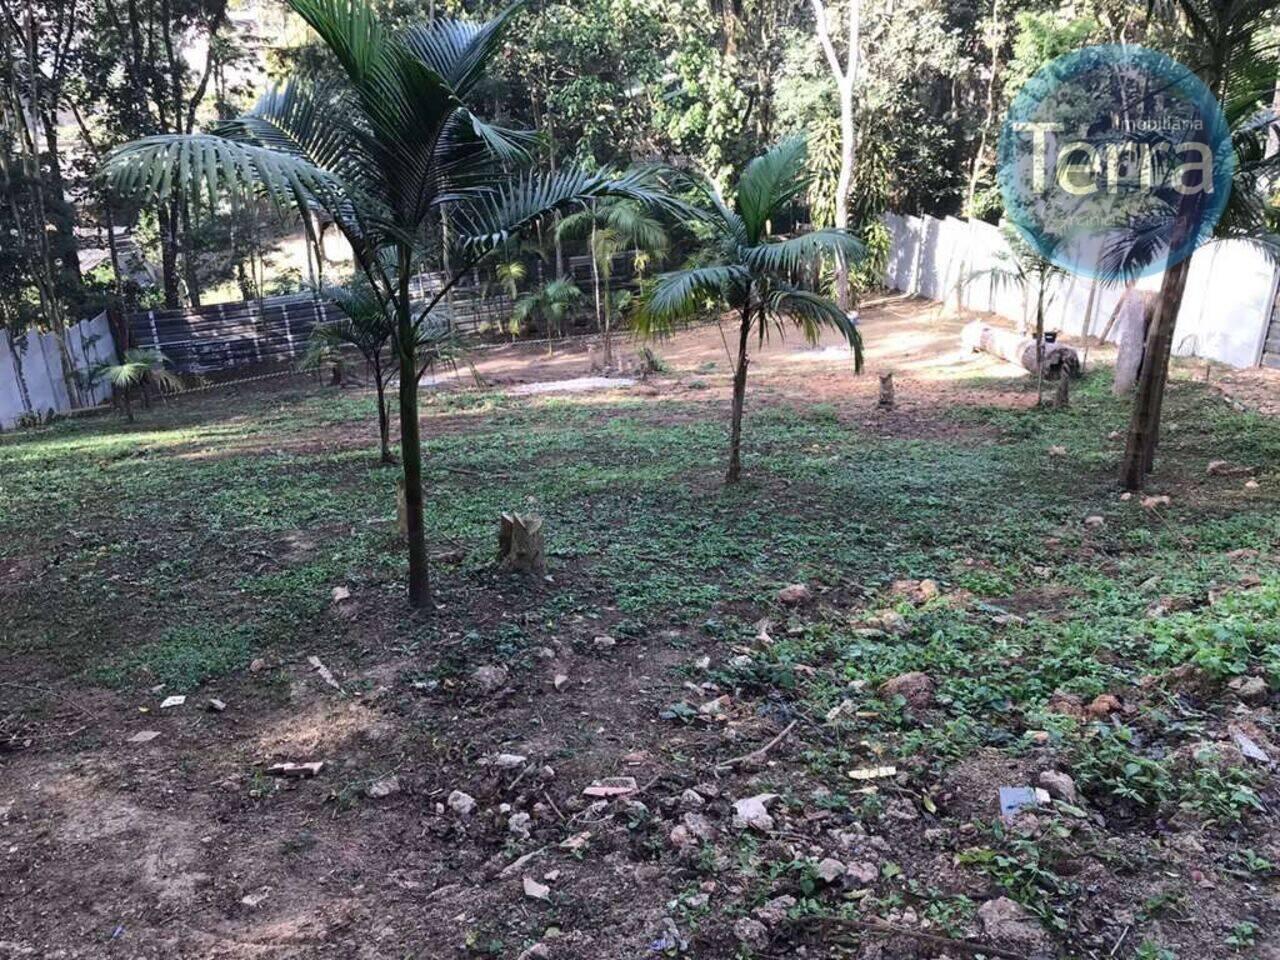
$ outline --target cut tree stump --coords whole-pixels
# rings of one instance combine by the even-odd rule
[[[498,559],[501,569],[541,576],[546,575],[546,565],[542,518],[532,514],[503,513],[501,517],[499,535]]]
[[[895,405],[895,400],[893,380],[893,372],[879,374],[879,395],[878,406],[880,409],[889,410],[893,409]]]
[[[966,324],[961,333],[962,343],[969,350],[989,353],[1007,361],[1018,364],[1033,374],[1037,372],[1037,358],[1036,339],[1013,331],[996,327],[978,320]],[[1043,347],[1043,377],[1047,380],[1056,380],[1065,373],[1072,377],[1079,377],[1081,369],[1078,353],[1072,348],[1059,343],[1044,342]]]

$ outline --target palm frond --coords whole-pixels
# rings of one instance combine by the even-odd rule
[[[518,0],[487,22],[477,23],[440,17],[408,28],[400,38],[405,47],[417,58],[445,81],[458,97],[463,98],[469,93],[483,74],[484,68],[500,48],[504,33],[513,17],[525,4],[526,0]]]
[[[865,253],[863,244],[848,231],[831,228],[817,230],[780,241],[760,243],[747,249],[744,253],[745,262],[754,270],[789,275],[821,266],[825,256],[846,264],[861,258]]]
[[[737,208],[751,243],[757,243],[764,235],[768,222],[773,219],[793,200],[808,188],[809,175],[806,164],[807,144],[803,138],[796,137],[787,139],[749,162],[737,184],[736,193]]]
[[[863,347],[861,337],[855,322],[833,301],[817,293],[786,285],[775,284],[765,298],[764,305],[767,319],[789,320],[799,326],[808,342],[817,343],[824,328],[831,328],[839,331],[854,352],[855,371],[861,372],[863,365]]]
[[[744,266],[732,264],[704,266],[661,274],[650,285],[636,314],[636,329],[644,336],[659,335],[670,331],[676,323],[701,313],[711,304],[720,301],[734,302],[741,299],[751,281],[751,274]]]

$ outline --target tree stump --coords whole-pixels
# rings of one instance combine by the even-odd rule
[[[531,514],[504,513],[501,517],[499,534],[498,559],[500,567],[505,570],[542,576],[546,574],[546,565],[542,518]]]
[[[894,408],[895,404],[895,400],[893,380],[893,372],[882,374],[879,375],[879,393],[878,408],[885,410],[890,410]]]

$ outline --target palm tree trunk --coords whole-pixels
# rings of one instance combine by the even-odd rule
[[[408,251],[401,249],[398,280],[399,294],[397,300],[399,369],[399,404],[407,537],[409,552],[409,604],[415,608],[426,608],[430,601],[428,557],[426,548],[423,513],[422,462],[420,427],[418,415],[418,373],[408,285],[410,265]]]
[[[748,345],[750,329],[750,305],[744,307],[740,330],[737,363],[733,380],[733,392],[729,464],[726,480],[726,484],[734,484],[739,481],[741,473],[740,451],[748,365]]]
[[[1128,490],[1141,490],[1153,466],[1174,331],[1192,259],[1188,257],[1165,272],[1155,317],[1151,326],[1133,406],[1120,478],[1121,485]]]
[[[392,464],[396,462],[390,448],[390,433],[389,412],[386,394],[386,379],[383,374],[380,363],[375,363],[374,369],[377,399],[380,445],[380,459],[383,464]]]

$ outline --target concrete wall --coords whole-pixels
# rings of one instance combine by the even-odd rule
[[[1016,323],[1023,316],[1033,317],[1034,300],[1028,301],[1021,288],[999,276],[1012,262],[1008,245],[999,228],[984,222],[886,214],[885,221],[892,238],[885,276],[887,287],[974,310],[994,313]],[[1208,243],[1195,252],[1175,332],[1174,353],[1213,359],[1238,367],[1258,366],[1277,288],[1277,269],[1261,251],[1246,242],[1233,240]],[[1047,297],[1046,326],[1073,335],[1102,333],[1123,291],[1123,285],[1108,285],[1082,277],[1071,276],[1052,280]],[[1162,275],[1144,277],[1137,285],[1141,289],[1158,290]],[[1112,330],[1108,338],[1115,341],[1119,331]]]
[[[71,394],[63,376],[59,348],[55,334],[33,332],[12,341],[0,331],[0,429],[11,429],[24,415],[35,414],[45,418],[50,412],[59,413],[70,410],[73,405]],[[104,313],[73,326],[67,332],[68,350],[78,371],[85,373],[96,364],[114,358],[114,348],[107,319]],[[110,399],[110,385],[100,384],[92,390],[83,391],[83,406],[95,405]]]

